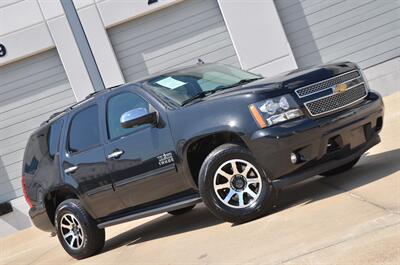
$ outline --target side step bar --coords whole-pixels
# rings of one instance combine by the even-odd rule
[[[175,210],[191,206],[198,203],[202,201],[199,195],[192,196],[188,196],[181,199],[166,203],[156,207],[146,209],[142,211],[136,211],[114,219],[102,222],[97,225],[100,229],[110,226],[119,224],[130,221],[158,214]]]

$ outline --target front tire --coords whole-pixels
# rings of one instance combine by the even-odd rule
[[[69,199],[64,201],[57,207],[55,219],[57,234],[59,240],[64,249],[68,254],[76,259],[83,259],[91,256],[99,252],[103,248],[105,241],[105,233],[104,229],[99,229],[96,223],[82,206],[79,200],[73,199]]]
[[[226,221],[234,223],[242,223],[264,216],[272,207],[275,201],[275,191],[266,173],[259,165],[248,149],[238,145],[232,144],[224,144],[213,150],[206,158],[200,170],[199,177],[199,186],[200,194],[205,204],[214,215]]]

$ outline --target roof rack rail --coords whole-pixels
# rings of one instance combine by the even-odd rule
[[[95,91],[89,94],[84,98],[87,99],[88,99],[92,97],[100,92],[103,92],[105,90],[101,90],[99,91]]]
[[[98,94],[119,86],[121,85],[118,85],[102,90],[95,91],[87,95],[84,99],[69,106],[63,110],[56,112],[50,115],[48,119],[40,124],[42,125],[49,122],[51,120],[61,114],[69,110],[72,110],[74,107],[79,105],[94,97],[94,96]]]
[[[50,115],[49,119],[47,120],[50,120],[59,115],[64,111],[59,111],[57,112],[56,112]]]

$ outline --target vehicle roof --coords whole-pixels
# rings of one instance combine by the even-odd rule
[[[108,93],[111,89],[124,86],[127,84],[122,84],[124,85],[119,85],[114,87],[108,88],[104,90],[94,92],[85,97],[86,98],[82,100],[77,102],[66,108],[58,112],[56,112],[50,115],[50,117],[41,124],[40,127],[44,126],[46,124],[50,123],[58,118],[63,116],[69,112],[70,111],[78,107],[82,106],[104,94]]]
[[[128,86],[135,84],[140,85],[146,81],[162,75],[170,75],[182,70],[193,70],[209,65],[216,65],[213,63],[199,63],[199,64],[188,66],[178,67],[171,69],[158,72],[153,74],[133,81],[125,84],[118,85],[108,88],[104,90],[96,91],[92,93],[87,96],[82,100],[72,105],[61,111],[51,114],[49,118],[43,122],[40,126],[41,127],[49,123],[66,114],[70,111],[78,107],[84,106],[87,103],[103,95],[115,90]]]

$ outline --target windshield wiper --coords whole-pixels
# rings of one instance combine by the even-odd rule
[[[184,100],[181,104],[181,106],[183,106],[197,99],[206,97],[206,96],[214,93],[219,90],[222,90],[220,89],[214,89],[216,90],[204,91],[203,91],[199,93],[188,99]]]
[[[256,78],[244,79],[243,79],[238,82],[228,86],[224,86],[216,89],[207,91],[203,91],[199,93],[188,99],[184,100],[181,104],[181,106],[183,106],[197,99],[202,98],[203,98],[218,91],[223,90],[241,85],[252,82],[263,78],[261,77]]]
[[[245,84],[258,80],[263,79],[263,77],[259,77],[255,78],[243,79],[236,83],[229,85],[230,86],[225,86],[224,89],[230,88]]]

